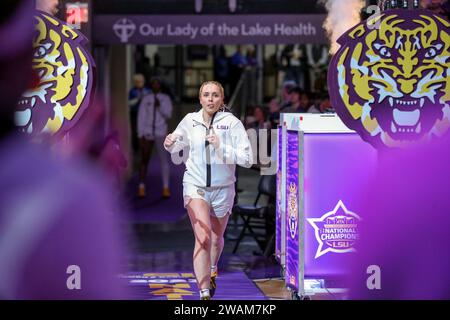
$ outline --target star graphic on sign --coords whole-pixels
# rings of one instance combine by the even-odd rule
[[[321,218],[309,218],[307,219],[315,231],[315,237],[319,244],[315,257],[316,259],[325,254],[329,252],[340,253],[354,252],[356,250],[350,246],[351,247],[337,249],[330,246],[321,238],[321,234],[325,224],[336,223],[329,221],[334,221],[338,218],[338,223],[343,223],[339,220],[342,220],[344,224],[348,221],[354,224],[361,219],[357,214],[348,210],[345,206],[341,199],[339,201],[333,210],[324,214]]]

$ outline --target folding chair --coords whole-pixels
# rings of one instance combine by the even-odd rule
[[[262,251],[265,252],[268,243],[274,232],[275,209],[276,189],[276,175],[262,175],[259,181],[258,188],[258,193],[253,205],[240,205],[238,204],[233,207],[233,213],[238,215],[243,221],[243,227],[237,240],[232,253],[236,253],[239,246],[244,237],[249,236],[253,237]],[[258,205],[261,195],[268,195],[268,201],[267,205],[263,206]],[[256,230],[263,230],[263,232],[256,232]]]

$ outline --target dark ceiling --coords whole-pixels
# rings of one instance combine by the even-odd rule
[[[93,14],[196,14],[194,0],[92,0]],[[237,0],[237,6],[235,14],[297,14],[326,13],[323,5],[318,4],[319,0]],[[228,0],[203,0],[202,9],[201,14],[230,14]]]

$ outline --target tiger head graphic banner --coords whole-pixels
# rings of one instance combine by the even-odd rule
[[[331,101],[341,119],[350,128],[356,131],[363,139],[378,149],[407,147],[418,142],[432,140],[445,134],[450,126],[450,23],[440,16],[426,10],[389,10],[360,23],[344,34],[338,41],[341,46],[330,62],[328,77]]]
[[[35,28],[35,33],[33,41],[33,57],[32,66],[39,79],[38,84],[24,93],[19,101],[15,117],[15,121],[20,131],[35,135],[45,133],[52,135],[63,134],[73,127],[90,104],[95,85],[95,64],[86,46],[87,40],[80,32],[71,28],[65,23],[52,16],[36,10],[34,18]]]

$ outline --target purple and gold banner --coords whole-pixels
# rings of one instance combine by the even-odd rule
[[[287,131],[286,152],[287,152],[286,163],[286,219],[286,231],[285,235],[286,239],[286,265],[285,280],[286,286],[296,289],[299,288],[299,234],[299,208],[300,204],[299,193],[301,185],[299,185],[299,132],[295,131]]]
[[[251,44],[322,43],[327,43],[327,37],[322,26],[325,20],[325,15],[318,14],[314,15],[174,15],[96,15],[93,21],[94,42],[100,44],[229,44]]]
[[[275,253],[275,257],[280,260],[282,252],[282,230],[281,232],[282,224],[282,215],[285,210],[283,208],[285,204],[281,202],[283,198],[282,195],[282,164],[283,166],[282,159],[282,150],[283,148],[282,143],[283,137],[282,135],[283,131],[281,125],[278,128],[278,143],[277,145],[278,151],[276,181],[277,188],[276,195],[276,234]]]

